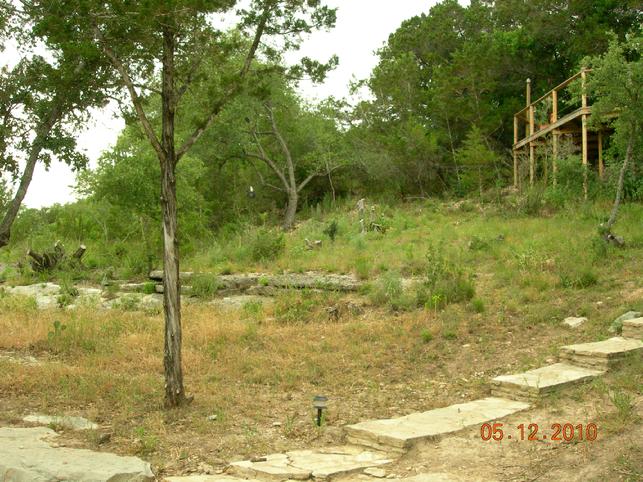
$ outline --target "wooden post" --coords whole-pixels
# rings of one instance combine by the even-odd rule
[[[528,78],[526,81],[526,107],[529,107],[531,103],[531,79]],[[525,129],[525,134],[528,135],[530,134],[529,125],[529,111],[527,111],[527,121]]]
[[[599,178],[602,180],[604,176],[603,149],[603,141],[602,132],[600,129],[598,132],[598,160],[599,174]]]
[[[558,118],[558,94],[556,90],[552,90],[552,123],[553,123],[557,122]]]
[[[517,189],[518,187],[518,158],[517,153],[515,148],[513,148],[513,160],[514,178],[513,180],[514,184],[514,188]],[[518,142],[519,122],[517,116],[514,116],[514,146]]]
[[[587,124],[588,116],[584,113],[582,116],[582,154],[583,176],[583,183],[584,199],[587,200],[588,196],[588,129]],[[582,86],[582,107],[583,109],[587,108],[586,81],[586,72],[584,68],[581,72]]]
[[[558,148],[558,134],[555,129],[552,133],[552,172],[553,186],[555,187],[557,184],[557,170]],[[552,92],[552,123],[558,122],[558,92],[554,89]]]
[[[552,134],[552,170],[553,186],[555,187],[557,184],[557,168],[558,150],[558,146],[559,136],[558,132],[554,130]]]
[[[533,186],[535,178],[535,147],[532,141],[531,143],[530,141],[529,146],[530,180],[530,186]],[[535,124],[535,110],[533,105],[530,105],[529,110],[529,134],[530,136],[534,134]]]

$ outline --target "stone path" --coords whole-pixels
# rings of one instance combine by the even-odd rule
[[[613,368],[628,357],[639,351],[643,350],[643,343],[639,340],[620,337],[615,337],[604,341],[565,346],[560,349],[560,358],[582,367],[593,368],[604,370],[608,370]]]
[[[635,318],[637,319],[628,320],[623,322],[622,337],[643,340],[643,318]]]
[[[391,419],[367,421],[345,427],[346,438],[349,445],[331,448],[295,451],[232,463],[228,475],[195,475],[184,477],[171,477],[164,479],[173,482],[238,482],[249,479],[256,481],[330,480],[337,477],[343,480],[386,478],[390,480],[413,482],[452,482],[460,480],[450,474],[434,473],[420,474],[408,479],[388,478],[386,466],[396,461],[420,441],[435,440],[487,422],[494,422],[531,407],[530,403],[545,394],[596,378],[613,369],[636,353],[643,353],[643,343],[641,339],[642,318],[624,321],[622,336],[599,342],[578,344],[560,347],[561,362],[521,373],[496,377],[491,382],[491,397]],[[47,428],[0,428],[0,480],[29,481],[56,481],[60,480],[122,482],[153,480],[153,475],[149,464],[137,458],[56,446],[51,440],[57,433]],[[37,415],[26,421],[38,423],[56,423],[60,421]]]
[[[231,464],[233,475],[261,480],[327,480],[353,473],[362,472],[349,478],[359,480],[386,476],[386,472],[379,473],[387,464],[393,462],[420,441],[437,439],[486,422],[497,421],[512,414],[531,408],[528,402],[536,400],[543,395],[601,376],[636,353],[643,353],[643,342],[639,338],[643,319],[636,319],[624,323],[624,337],[618,337],[599,342],[565,346],[560,349],[560,358],[562,362],[520,373],[496,377],[491,382],[492,397],[409,415],[403,417],[363,422],[345,427],[347,441],[353,445],[327,450],[322,449],[291,452]],[[178,477],[165,479],[174,482],[238,482],[243,479],[223,475]],[[410,482],[454,482],[462,480],[450,474],[426,473],[406,479],[386,479]]]
[[[56,432],[48,428],[39,427],[35,428],[0,428],[0,481],[33,482],[71,481],[96,482],[100,481],[139,482],[155,480],[150,464],[135,457],[124,457],[108,453],[96,452],[90,450],[59,447],[55,445]]]
[[[523,400],[536,400],[542,395],[564,387],[587,381],[604,373],[602,370],[596,370],[570,365],[563,362],[517,374],[500,376],[493,379],[491,393],[495,396]]]
[[[234,472],[240,475],[273,480],[290,480],[327,479],[334,476],[344,475],[369,468],[387,464],[394,461],[385,454],[380,452],[365,451],[362,447],[345,446],[325,449],[294,451],[283,454],[275,454],[264,457],[259,461],[244,461],[231,464]]]
[[[347,438],[349,442],[374,448],[379,450],[397,452],[404,452],[417,442],[430,439],[458,431],[468,427],[499,419],[520,411],[528,409],[531,405],[522,402],[497,398],[486,398],[466,403],[453,405],[421,413],[416,413],[399,418],[369,421],[345,427]]]
[[[82,417],[66,416],[53,416],[37,414],[29,415],[23,418],[23,421],[29,423],[46,426],[58,426],[73,430],[96,430],[100,427],[98,425]]]

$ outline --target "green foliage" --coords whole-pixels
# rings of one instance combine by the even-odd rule
[[[425,280],[423,284],[424,291],[420,293],[418,290],[419,301],[428,306],[436,308],[439,306],[471,300],[475,294],[475,286],[472,277],[466,273],[456,262],[445,253],[444,247],[437,247],[434,245],[430,245],[427,252],[427,270]]]
[[[61,292],[57,298],[57,303],[60,308],[64,308],[74,303],[74,302],[79,295],[78,289],[74,286],[72,281],[63,277],[60,284],[60,290]]]
[[[429,330],[425,329],[423,329],[420,334],[420,335],[422,342],[426,344],[433,340],[433,336],[431,332]]]
[[[220,287],[220,283],[218,278],[216,275],[208,274],[197,274],[199,275],[194,275],[190,281],[191,289],[191,295],[200,298],[211,298],[215,296]]]
[[[285,251],[286,246],[285,237],[283,233],[268,229],[258,229],[250,243],[251,260],[256,261],[260,261],[262,262],[274,260],[281,256]]]
[[[330,224],[325,228],[324,233],[325,234],[330,238],[331,242],[334,242],[339,230],[337,221],[336,220],[332,220]]]
[[[570,268],[565,269],[559,273],[560,285],[565,288],[569,288],[584,289],[596,285],[598,282],[598,278],[595,272],[590,268],[575,268],[570,267]]]
[[[385,273],[375,282],[370,294],[371,301],[375,304],[388,306],[393,311],[407,311],[415,308],[415,300],[410,292],[404,289],[402,283],[399,273],[393,271],[389,271]]]

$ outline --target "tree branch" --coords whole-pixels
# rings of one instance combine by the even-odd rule
[[[141,100],[136,90],[134,83],[122,62],[115,54],[112,50],[106,43],[98,27],[94,26],[94,33],[97,40],[103,51],[120,74],[122,81],[129,93],[137,115],[144,129],[146,135],[153,148],[161,160],[165,158],[165,153],[153,128],[142,106]]]
[[[295,189],[297,185],[294,170],[294,165],[290,151],[285,140],[278,129],[272,108],[267,104],[264,106],[268,114],[272,128],[274,134],[278,141],[285,156],[288,169],[288,173],[291,187]]]
[[[210,113],[203,123],[186,140],[176,152],[177,162],[185,155],[211,125],[229,100],[237,95],[241,90],[243,85],[243,81],[248,73],[259,46],[267,24],[268,19],[270,18],[271,8],[266,5],[256,31],[253,42],[246,57],[245,63],[233,88],[222,99],[215,103]]]

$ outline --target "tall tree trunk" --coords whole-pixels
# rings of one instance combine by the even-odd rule
[[[0,224],[0,247],[4,247],[9,243],[12,226],[16,218],[33,177],[34,170],[39,158],[45,140],[53,127],[60,119],[62,112],[61,102],[56,100],[49,115],[40,127],[32,144],[23,173],[22,174],[18,188]]]
[[[609,219],[605,227],[608,233],[612,231],[611,230],[616,221],[623,193],[624,178],[631,158],[633,153],[633,145],[637,132],[637,128],[634,126],[629,138],[624,161],[620,171],[615,200]]]
[[[165,381],[165,403],[167,407],[177,407],[186,402],[183,380],[181,347],[182,343],[179,266],[179,254],[177,236],[176,166],[177,160],[174,141],[175,109],[176,98],[174,57],[175,39],[174,34],[169,27],[163,27],[162,111],[162,147],[164,155],[160,160],[161,172],[161,199],[163,215],[164,250],[164,304],[165,326],[164,361]]]
[[[295,220],[298,204],[298,194],[296,188],[292,189],[292,188],[288,190],[288,201],[285,216],[284,215],[283,229],[287,231],[293,228]]]

